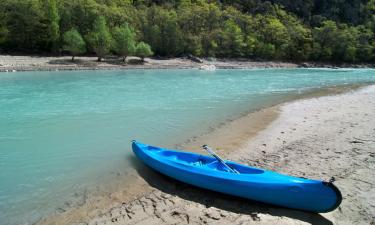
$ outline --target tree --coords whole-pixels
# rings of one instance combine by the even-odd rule
[[[4,20],[2,15],[1,14],[2,12],[0,11],[0,44],[4,42],[5,42],[6,38],[7,38],[8,32],[5,21]]]
[[[259,42],[255,36],[251,34],[249,34],[246,38],[246,40],[245,53],[247,57],[254,57],[258,46]]]
[[[56,52],[58,48],[58,43],[60,38],[59,23],[60,18],[59,18],[56,0],[47,0],[46,2],[47,12],[47,16],[49,24],[48,23],[49,34],[50,38],[51,48],[53,52]]]
[[[275,58],[275,53],[276,49],[274,45],[269,43],[267,43],[259,42],[257,47],[256,50],[256,55],[262,58],[263,59],[271,59]]]
[[[365,31],[367,29],[358,28],[344,24],[337,24],[333,21],[324,21],[321,27],[315,28],[313,33],[314,39],[314,55],[315,59],[331,61],[340,62],[346,61],[349,62],[353,62],[357,60],[358,50],[358,46],[360,49],[360,53],[366,53],[372,52],[366,48],[371,48],[369,44],[371,42],[371,38],[368,35],[372,36],[372,32]]]
[[[374,34],[371,29],[364,27],[366,26],[361,25],[357,27],[358,33],[359,31],[358,38],[358,43],[357,56],[357,60],[367,62],[365,61],[370,61],[374,58],[375,54],[375,51],[373,51],[372,42],[374,38]]]
[[[4,48],[12,51],[31,52],[49,51],[49,41],[48,28],[45,24],[47,20],[43,9],[39,0],[2,0],[0,3],[0,17],[5,16],[7,38],[4,44]]]
[[[156,6],[151,6],[147,11],[145,16],[147,20],[143,25],[143,33],[144,35],[143,40],[151,45],[156,54],[166,56],[174,56],[178,55],[182,52],[181,48],[182,44],[182,34],[180,26],[178,23],[178,17],[177,13],[173,10],[169,10],[162,7]]]
[[[264,16],[257,17],[258,28],[262,38],[260,40],[264,41],[268,53],[271,52],[271,49],[274,48],[274,54],[272,58],[276,58],[280,59],[285,58],[288,46],[291,42],[290,34],[288,32],[287,27],[283,24],[281,20],[275,17]]]
[[[108,54],[111,47],[112,42],[112,38],[108,28],[106,24],[105,18],[101,16],[99,16],[94,22],[93,26],[93,30],[86,36],[87,40],[92,48],[95,52],[98,58],[97,62],[100,62],[105,55]]]
[[[153,53],[150,46],[147,43],[141,42],[139,43],[138,44],[136,48],[136,55],[142,59],[142,62],[144,62],[144,59],[145,57],[153,55]]]
[[[63,49],[70,52],[72,56],[72,61],[74,61],[74,57],[79,54],[82,54],[86,52],[86,46],[85,42],[82,37],[80,33],[74,28],[72,28],[72,29],[63,34],[63,43],[64,41]]]
[[[113,41],[114,39],[113,45],[113,49],[116,53],[118,55],[122,58],[124,63],[126,61],[126,57],[135,53],[136,48],[135,43],[135,34],[133,30],[127,25],[129,24],[124,24],[124,25],[120,27],[116,27],[113,32]]]
[[[315,28],[314,27],[313,34],[314,41],[313,46],[313,50],[314,58],[320,60],[331,60],[333,56],[333,49],[336,43],[337,31],[337,26],[335,22],[333,21],[326,21],[324,22],[323,22],[321,27]]]
[[[241,29],[232,19],[225,21],[222,33],[222,41],[220,47],[221,45],[222,51],[222,55],[227,56],[233,56],[237,57],[243,55],[243,49],[245,46],[243,34]]]
[[[0,44],[4,42],[5,42],[8,32],[5,26],[2,26],[0,23]]]

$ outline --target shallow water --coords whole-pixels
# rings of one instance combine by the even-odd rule
[[[197,130],[206,131],[209,127],[239,115],[250,110],[254,110],[315,88],[367,82],[375,82],[375,70],[365,69],[256,69],[252,70],[222,70],[210,71],[188,70],[143,70],[109,71],[41,72],[0,73],[0,224],[17,224],[34,221],[48,213],[56,211],[72,193],[78,192],[93,184],[100,184],[99,176],[109,174],[116,168],[126,169],[129,163],[125,157],[131,154],[130,143],[132,139],[163,146],[172,146],[195,134]]]

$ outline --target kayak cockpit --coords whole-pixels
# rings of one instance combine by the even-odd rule
[[[196,154],[183,152],[170,151],[168,150],[154,149],[153,153],[167,160],[169,160],[175,163],[183,164],[185,165],[204,168],[216,171],[226,172],[230,172],[229,170],[213,157]],[[226,164],[237,171],[241,174],[260,174],[264,173],[264,170],[259,169],[246,166],[242,165],[232,162],[226,162]]]

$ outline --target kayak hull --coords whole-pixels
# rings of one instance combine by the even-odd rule
[[[328,212],[334,210],[340,205],[342,198],[340,191],[332,183],[289,176],[269,171],[243,165],[234,162],[226,161],[226,163],[237,170],[240,174],[231,173],[224,168],[215,158],[194,153],[171,150],[161,148],[147,145],[133,141],[132,146],[133,151],[138,158],[151,168],[163,174],[183,182],[206,189],[257,201],[294,209],[315,212]]]

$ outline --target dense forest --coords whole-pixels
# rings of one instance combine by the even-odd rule
[[[41,54],[65,54],[69,52],[74,55],[95,53],[101,58],[109,54],[115,54],[125,58],[129,55],[137,55],[143,58],[152,54],[162,57],[182,56],[188,54],[209,57],[231,57],[270,60],[344,62],[375,62],[375,0],[215,0],[67,0],[1,0],[0,5],[0,51],[10,53]]]

